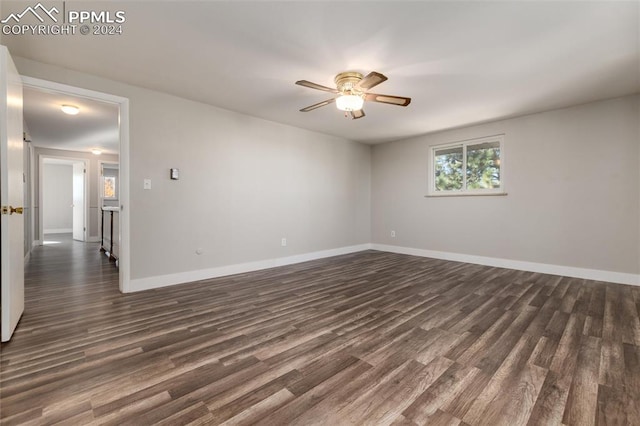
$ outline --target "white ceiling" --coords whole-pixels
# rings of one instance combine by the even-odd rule
[[[82,98],[25,87],[23,92],[24,102],[24,118],[29,136],[34,146],[48,148],[88,152],[94,149],[99,149],[104,153],[117,154],[119,150],[119,144],[118,105]],[[68,115],[61,111],[61,105],[74,105],[80,107],[80,112],[76,115]]]
[[[75,9],[126,11],[123,36],[2,36],[12,54],[169,93],[262,118],[367,143],[377,143],[474,123],[573,105],[640,91],[640,2],[550,2],[373,2],[249,1],[72,2]],[[300,78],[331,87],[336,73],[348,70],[381,72],[390,79],[375,88],[373,92],[413,97],[409,107],[365,103],[366,118],[358,120],[345,119],[333,105],[303,114],[297,110],[328,98],[327,93],[293,85]],[[24,9],[25,3],[3,2],[2,15]]]

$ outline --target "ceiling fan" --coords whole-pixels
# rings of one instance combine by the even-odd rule
[[[334,93],[336,96],[332,98],[304,108],[300,109],[301,112],[308,112],[318,108],[335,102],[338,109],[344,111],[346,117],[349,113],[353,119],[363,118],[365,114],[362,108],[365,101],[377,102],[406,107],[411,102],[411,98],[406,97],[369,93],[368,90],[387,80],[387,77],[380,73],[376,72],[371,72],[365,77],[361,73],[349,71],[337,74],[335,78],[336,89],[324,86],[304,80],[299,80],[294,84],[314,89]]]

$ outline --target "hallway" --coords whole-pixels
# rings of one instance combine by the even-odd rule
[[[86,329],[92,318],[105,314],[112,309],[111,301],[115,298],[121,297],[118,287],[118,270],[99,249],[99,243],[89,243],[74,241],[69,234],[46,234],[43,246],[35,247],[25,271],[25,314],[16,332],[16,340],[25,341],[25,335],[36,333],[41,344],[56,340],[58,336],[55,330],[61,330],[64,335],[69,336],[70,328],[78,327]]]
[[[58,392],[71,392],[73,379],[62,380],[61,371],[80,371],[82,365],[98,367],[99,363],[90,362],[84,350],[90,345],[105,338],[108,334],[95,332],[94,327],[108,316],[117,322],[113,301],[122,297],[118,289],[118,270],[99,249],[99,243],[85,243],[72,240],[71,234],[46,234],[43,246],[35,247],[25,271],[25,312],[11,341],[1,348],[2,385],[0,391],[1,403],[0,420],[2,424],[16,424],[43,415],[42,406],[35,400],[46,390],[48,398],[55,398]],[[85,411],[86,407],[66,407],[62,411],[50,418],[67,418],[77,410]],[[7,422],[5,418],[12,415],[15,410],[21,414]],[[37,393],[29,391],[44,385]]]

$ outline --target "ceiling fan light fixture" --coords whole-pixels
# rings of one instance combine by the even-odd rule
[[[77,115],[79,112],[79,107],[78,107],[74,105],[66,105],[66,104],[61,106],[61,110],[65,113],[69,115]]]
[[[336,105],[339,110],[348,112],[353,111],[357,111],[362,109],[364,104],[364,100],[363,96],[359,95],[349,94],[344,94],[336,98]]]
[[[308,112],[335,102],[337,109],[345,112],[345,117],[351,116],[352,119],[358,119],[365,116],[363,109],[364,101],[381,103],[405,107],[411,102],[411,98],[399,96],[385,95],[368,92],[370,89],[386,81],[387,77],[380,73],[373,71],[365,76],[358,72],[350,71],[337,74],[334,80],[336,84],[336,89],[321,85],[305,80],[299,80],[294,83],[301,86],[334,94],[334,97],[301,109],[300,112]]]

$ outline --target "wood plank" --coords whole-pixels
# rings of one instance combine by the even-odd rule
[[[26,310],[12,341],[0,347],[0,423],[5,424],[260,424],[395,424],[399,425],[554,424],[640,424],[640,290],[635,287],[374,251],[369,251],[132,294],[119,293],[117,269],[93,245],[62,238],[61,245],[36,247],[25,274]]]
[[[325,381],[312,388],[295,399],[269,415],[262,418],[256,424],[265,426],[290,424],[296,419],[302,415],[311,411],[319,403],[343,387],[359,377],[371,369],[370,365],[360,361],[350,366],[332,376]]]

